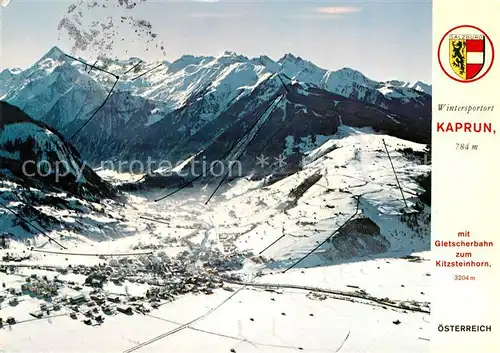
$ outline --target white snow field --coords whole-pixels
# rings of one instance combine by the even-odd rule
[[[406,147],[420,152],[426,146],[375,133],[367,129],[353,129],[343,126],[338,134],[307,156],[302,170],[273,184],[245,179],[230,181],[209,204],[204,204],[215,186],[187,188],[159,202],[152,201],[170,192],[165,190],[128,194],[125,206],[99,205],[107,210],[102,216],[122,225],[119,234],[94,237],[67,230],[61,239],[56,231],[51,233],[67,250],[38,237],[32,250],[21,242],[12,242],[10,249],[1,250],[0,277],[0,318],[4,319],[0,333],[0,351],[7,353],[40,353],[95,352],[104,353],[153,352],[157,353],[284,352],[288,351],[356,353],[400,353],[425,352],[429,350],[430,220],[430,209],[417,201],[422,189],[413,178],[430,171],[430,167],[405,156],[401,151]],[[116,310],[104,315],[104,306],[90,315],[87,311],[100,306],[87,298],[101,293],[112,306],[118,300],[134,309],[127,314]],[[363,227],[351,233],[339,232],[325,242],[342,224],[359,218],[373,231],[370,236],[361,236]],[[58,287],[57,293],[49,296],[30,292],[25,286],[50,284]],[[94,273],[106,273],[108,279],[100,288],[83,285]],[[151,292],[170,286],[176,290],[171,299],[152,300]],[[29,315],[45,304],[55,306],[39,319]],[[82,292],[88,301],[78,307],[67,300]],[[118,183],[125,178],[106,171],[98,172]],[[384,146],[384,140],[398,176],[397,181]],[[170,270],[168,277],[161,275],[164,267]],[[6,324],[7,317],[15,318],[16,323]],[[140,301],[148,310],[138,309]]]

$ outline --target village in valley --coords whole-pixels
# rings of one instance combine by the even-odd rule
[[[69,315],[72,319],[79,320],[88,325],[101,325],[107,316],[121,314],[130,315],[147,313],[173,300],[178,296],[188,293],[212,294],[215,289],[222,288],[233,291],[231,287],[224,287],[222,278],[239,280],[237,275],[225,275],[221,269],[207,268],[198,269],[194,272],[187,270],[188,266],[184,258],[170,260],[164,253],[126,257],[117,257],[110,256],[108,261],[104,256],[99,256],[100,263],[92,266],[84,265],[53,266],[33,265],[24,264],[33,261],[32,256],[4,251],[0,272],[10,277],[17,277],[16,281],[7,284],[3,281],[0,293],[0,308],[7,306],[15,307],[29,299],[40,304],[27,313],[33,318],[40,319],[61,315]],[[25,314],[20,317],[10,316],[6,318],[0,317],[0,323],[12,325],[17,322],[28,320]],[[145,289],[139,294],[129,294],[129,285]],[[121,289],[114,292],[108,289],[109,285]]]

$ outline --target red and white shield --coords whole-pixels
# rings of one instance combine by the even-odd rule
[[[476,77],[483,67],[485,62],[485,36],[479,36],[482,38],[468,39],[465,40],[466,58],[466,79],[468,80],[472,79]]]

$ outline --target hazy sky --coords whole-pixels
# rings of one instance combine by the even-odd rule
[[[391,0],[334,2],[330,1],[236,1],[187,1],[148,0],[123,14],[150,21],[154,31],[165,44],[166,57],[153,47],[146,51],[144,45],[127,32],[119,34],[116,39],[117,45],[113,54],[121,58],[139,57],[145,60],[156,60],[162,58],[172,62],[183,54],[202,55],[216,55],[227,49],[250,57],[266,55],[276,60],[289,52],[308,60],[323,68],[334,70],[347,66],[361,71],[368,77],[379,80],[397,79],[430,82],[432,53],[432,1]],[[1,8],[2,21],[1,28],[2,46],[0,68],[26,67],[32,64],[54,45],[69,52],[73,44],[64,34],[59,40],[57,26],[73,1],[12,0],[6,8]],[[101,19],[111,15],[119,21],[120,12],[115,10],[109,13],[94,11],[91,19]],[[79,57],[94,58],[96,54],[78,52]]]

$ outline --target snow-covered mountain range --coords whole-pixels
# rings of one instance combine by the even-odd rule
[[[201,151],[207,160],[216,160],[234,141],[243,136],[256,119],[268,114],[266,125],[245,152],[249,159],[261,153],[263,146],[268,146],[266,153],[272,155],[287,153],[300,159],[301,154],[320,145],[324,136],[334,135],[341,124],[359,127],[370,127],[404,139],[422,143],[430,143],[431,87],[421,82],[412,83],[397,81],[377,82],[366,77],[358,71],[346,68],[335,71],[325,70],[304,59],[288,54],[275,61],[266,56],[251,59],[229,51],[215,57],[186,55],[171,63],[164,61],[144,63],[137,58],[119,61],[99,60],[97,66],[119,76],[116,87],[104,106],[93,119],[72,141],[87,162],[97,165],[104,160],[114,159],[125,160],[152,158],[158,160],[180,161]],[[54,47],[32,66],[24,70],[8,69],[0,73],[0,99],[17,106],[33,117],[55,128],[65,137],[70,137],[102,104],[115,81],[114,77],[66,56],[61,49]],[[268,107],[282,92],[287,92],[287,96],[269,111]]]

